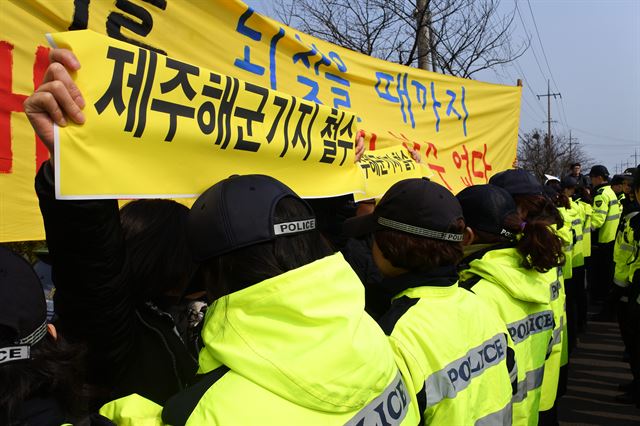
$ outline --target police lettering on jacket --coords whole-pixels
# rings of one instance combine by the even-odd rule
[[[499,334],[487,340],[480,345],[468,351],[464,356],[453,361],[440,370],[433,373],[425,379],[425,385],[427,408],[434,406],[446,398],[455,398],[457,394],[467,388],[470,384],[473,378],[479,376],[485,371],[491,367],[498,364],[504,360],[506,356],[507,339],[506,334]]]
[[[560,282],[557,279],[555,282],[551,284],[550,291],[551,289],[551,296],[549,300],[554,301],[559,297],[561,286]]]
[[[531,335],[547,330],[554,329],[554,324],[553,313],[550,309],[546,311],[538,312],[528,316],[522,320],[510,323],[507,327],[514,343],[517,344],[527,339]]]
[[[466,357],[462,359],[460,363],[447,371],[447,374],[452,384],[457,387],[456,382],[460,379],[466,382],[489,366],[495,365],[496,361],[504,359],[505,353],[502,340],[505,338],[498,338],[490,342],[486,343],[479,348],[473,349]]]
[[[407,413],[410,400],[407,395],[406,386],[399,372],[396,377],[384,391],[384,392],[373,400],[345,425],[346,426],[391,426],[400,425]]]

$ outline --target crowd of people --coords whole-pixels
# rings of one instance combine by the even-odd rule
[[[208,188],[190,209],[171,200],[138,200],[120,209],[116,200],[56,200],[52,162],[44,162],[34,183],[42,212],[55,286],[55,317],[49,322],[40,280],[25,260],[0,248],[0,423],[9,425],[112,424],[185,424],[512,425],[557,424],[557,401],[566,389],[569,353],[587,322],[587,301],[603,301],[598,320],[617,314],[635,380],[623,386],[622,400],[636,404],[640,395],[640,302],[639,215],[640,173],[622,177],[620,196],[603,166],[594,166],[586,179],[576,165],[568,175],[542,183],[526,170],[507,170],[494,175],[487,184],[468,187],[456,195],[428,179],[407,179],[394,184],[379,201],[356,204],[348,197],[305,201],[283,183],[264,175],[232,176]],[[25,113],[54,158],[53,123],[64,126],[68,119],[82,125],[84,101],[69,74],[80,67],[72,52],[55,48],[43,84],[25,101]]]

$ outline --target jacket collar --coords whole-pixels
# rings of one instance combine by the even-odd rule
[[[458,277],[455,266],[443,266],[431,270],[427,272],[410,272],[394,277],[385,278],[380,285],[390,294],[397,295],[410,288],[429,286],[440,287],[448,287],[456,284]]]
[[[514,242],[501,242],[497,243],[488,245],[476,245],[467,246],[470,248],[465,250],[465,256],[456,269],[459,271],[463,271],[469,269],[469,265],[473,260],[480,259],[487,253],[491,251],[501,249],[514,247]],[[476,246],[479,249],[472,249]]]

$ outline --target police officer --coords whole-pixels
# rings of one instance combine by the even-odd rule
[[[380,285],[394,295],[390,309],[378,322],[387,334],[408,379],[412,397],[416,399],[425,424],[511,424],[511,400],[515,382],[514,358],[505,325],[490,307],[476,295],[458,287],[456,265],[462,257],[465,227],[460,204],[446,188],[423,179],[409,179],[397,183],[388,190],[372,214],[348,220],[345,224],[346,231],[354,237],[374,232],[373,258],[385,278]]]
[[[516,204],[507,191],[494,185],[477,185],[465,189],[458,194],[465,216],[473,233],[473,238],[461,268],[460,277],[462,284],[491,304],[506,325],[514,344],[519,377],[517,392],[513,400],[513,425],[537,425],[544,377],[548,374],[551,380],[547,390],[552,393],[546,397],[548,404],[544,409],[549,411],[554,405],[560,367],[561,344],[563,321],[563,300],[558,280],[557,269],[562,258],[561,242],[549,228],[550,222],[542,218],[524,221],[517,212]],[[542,242],[542,250],[532,245],[533,241]],[[546,363],[547,356],[551,361]]]
[[[629,360],[633,376],[633,380],[629,383],[620,384],[620,388],[624,393],[615,397],[616,401],[619,402],[635,404],[640,409],[640,256],[637,254],[640,253],[640,215],[636,214],[635,216],[629,219],[629,230],[628,235],[633,237],[631,244],[633,247],[633,256],[629,262],[628,278],[629,284],[627,298],[628,296],[627,310],[623,315],[626,322],[626,329],[627,337],[626,342],[629,353]],[[633,184],[634,195],[637,200],[640,195],[640,169],[636,169],[634,173]]]
[[[579,186],[587,187],[591,185],[589,178],[581,173],[581,164],[577,162],[570,165],[570,173],[566,176],[570,176],[576,180]]]
[[[593,297],[598,300],[603,300],[611,290],[614,272],[613,251],[615,238],[620,219],[621,211],[619,200],[609,184],[609,174],[607,168],[602,165],[596,165],[591,168],[589,175],[594,186],[593,211],[591,219],[593,230],[598,234],[592,238],[597,242],[594,253],[595,288],[591,289]],[[594,320],[606,320],[611,319],[612,309],[612,301],[608,300],[600,315],[595,316]]]
[[[592,203],[592,199],[587,188],[577,185],[573,198],[582,210],[584,215],[583,228],[582,232],[583,236],[583,244],[584,270],[585,279],[582,287],[576,287],[577,295],[578,327],[578,331],[582,332],[586,326],[587,321],[588,301],[587,283],[591,280],[592,272],[592,257],[591,218],[593,210]]]

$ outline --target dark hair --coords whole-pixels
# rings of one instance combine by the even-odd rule
[[[593,201],[590,192],[587,187],[581,186],[577,186],[576,188],[575,195],[584,202],[588,204],[592,204]],[[640,180],[639,183],[640,185]]]
[[[562,242],[558,236],[549,228],[551,224],[549,220],[544,218],[534,218],[524,222],[516,213],[505,218],[504,228],[515,233],[521,233],[521,237],[516,242],[516,248],[523,258],[522,265],[527,269],[534,269],[543,273],[555,267],[563,265],[565,261],[565,257],[562,248]]]
[[[186,224],[189,208],[171,200],[137,200],[126,205],[120,210],[120,215],[127,253],[128,269],[131,280],[135,285],[134,294],[139,301],[152,301],[163,307],[177,302],[182,295],[196,266],[186,243]]]
[[[209,298],[215,300],[221,297],[313,262],[332,254],[333,250],[321,233],[317,230],[285,236],[280,236],[270,241],[253,245],[207,260],[202,264],[201,269]],[[274,222],[289,222],[309,215],[308,207],[297,198],[287,197],[279,201],[275,209]]]
[[[452,242],[423,237],[389,229],[375,231],[375,241],[383,255],[394,267],[401,268],[411,271],[426,272],[440,266],[456,266],[463,257],[463,242]],[[463,232],[465,228],[465,223],[463,219],[459,219],[449,227],[446,232],[457,233]]]
[[[640,167],[639,167],[633,172],[633,176],[632,185],[634,191],[640,189]]]
[[[523,220],[528,222],[538,218],[548,220],[551,224],[555,224],[558,228],[562,226],[564,222],[564,220],[554,203],[548,198],[542,195],[515,195],[514,199],[518,208],[522,210],[526,210],[527,213]]]
[[[17,411],[22,403],[34,397],[56,399],[68,420],[83,416],[88,410],[89,394],[83,384],[85,347],[69,343],[59,336],[57,340],[48,334],[41,341],[31,347],[31,359],[2,365],[0,367],[0,424],[13,424]],[[15,332],[5,327],[0,326],[0,342],[12,341],[15,337]]]
[[[560,191],[550,196],[551,201],[553,202],[556,207],[561,207],[566,209],[570,209],[571,207],[569,197],[566,196],[563,191]]]
[[[565,258],[562,248],[562,242],[555,232],[550,227],[555,224],[559,228],[564,225],[564,220],[555,205],[546,197],[538,195],[524,195],[514,197],[517,205],[528,212],[524,219],[519,215],[508,217],[505,221],[505,228],[512,231],[521,230],[523,236],[516,242],[516,247],[523,257],[523,266],[528,269],[534,269],[540,272],[545,272],[554,267],[564,264]]]
[[[571,163],[570,169],[572,169],[577,166],[581,167],[581,164],[577,162],[572,164]]]

